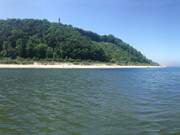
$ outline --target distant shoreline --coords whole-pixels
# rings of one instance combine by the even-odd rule
[[[138,66],[134,65],[123,65],[125,66],[121,65],[111,64],[112,65],[104,64],[92,64],[88,65],[82,64],[64,63],[52,64],[47,64],[36,63],[32,64],[28,64],[26,65],[20,64],[0,64],[0,67],[1,69],[6,68],[13,69],[14,67],[14,69],[18,68],[16,69],[30,68],[51,69],[111,69],[120,68],[118,69],[123,68],[161,68],[165,66],[147,66],[141,65],[143,66],[136,65]]]

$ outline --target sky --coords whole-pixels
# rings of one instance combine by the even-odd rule
[[[180,66],[180,0],[0,0],[0,19],[15,18],[26,18],[43,19],[47,19],[53,22],[57,22],[59,17],[61,18],[61,22],[66,24],[70,24],[74,26],[82,28],[86,30],[90,30],[99,34],[112,34],[117,37],[128,43],[143,53],[147,57],[163,65]]]

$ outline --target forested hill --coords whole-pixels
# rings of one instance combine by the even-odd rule
[[[0,20],[0,59],[7,58],[15,59],[19,58],[28,59],[39,60],[70,61],[68,60],[75,61],[91,61],[108,62],[120,64],[147,64],[154,65],[155,63],[148,59],[144,56],[138,51],[131,46],[121,40],[117,38],[112,35],[104,35],[102,36],[92,32],[73,27],[70,25],[65,25],[61,23],[52,23],[46,20],[24,19],[23,20],[19,19],[9,19],[5,20]]]

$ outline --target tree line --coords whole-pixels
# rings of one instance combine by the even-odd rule
[[[39,60],[37,59],[60,60],[69,60],[69,59],[82,61],[86,60],[107,62],[120,63],[136,63],[153,64],[153,62],[148,59],[135,49],[121,40],[117,38],[112,35],[99,35],[90,31],[86,31],[72,26],[59,23],[50,22],[46,20],[24,19],[9,19],[5,20],[0,20],[0,59],[5,58],[18,59],[16,58],[32,59]]]

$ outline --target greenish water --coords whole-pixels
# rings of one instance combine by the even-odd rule
[[[176,68],[166,68],[162,69],[111,69],[107,70],[99,69],[66,70],[50,69],[0,69],[0,135],[83,135],[154,135],[176,133],[180,133],[180,69]]]

